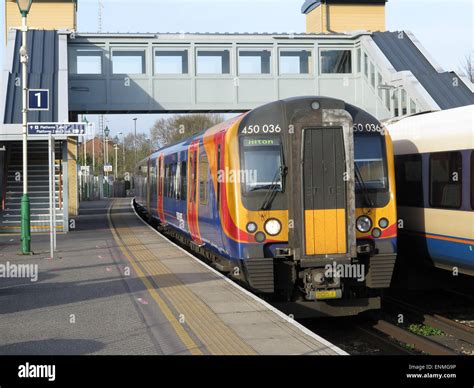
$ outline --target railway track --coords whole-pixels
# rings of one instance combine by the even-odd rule
[[[399,314],[403,314],[404,320],[424,325],[439,331],[446,335],[453,337],[457,341],[451,341],[455,346],[449,346],[443,345],[427,337],[408,332],[412,341],[417,344],[419,349],[430,354],[440,355],[445,354],[454,354],[452,353],[446,353],[446,349],[450,350],[456,354],[461,354],[463,348],[474,348],[474,328],[439,313],[428,312],[424,309],[416,305],[392,296],[385,296],[383,300],[383,305],[384,311]],[[439,345],[438,347],[429,345],[430,342]],[[397,326],[396,326],[399,330],[405,330]],[[388,330],[395,332],[395,330]]]

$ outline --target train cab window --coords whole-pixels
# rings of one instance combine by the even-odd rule
[[[201,155],[199,163],[199,198],[200,204],[207,204],[207,191],[208,179],[209,167],[208,160],[206,155]]]
[[[472,151],[471,154],[471,163],[470,169],[471,167],[470,178],[470,186],[471,204],[471,209],[473,209],[474,211],[474,151]]]
[[[230,74],[230,51],[226,49],[224,50],[199,50],[197,53],[197,74]]]
[[[239,57],[238,70],[240,75],[245,74],[270,74],[271,54],[271,50],[239,50]]]
[[[155,50],[155,66],[154,73],[158,75],[161,74],[188,74],[188,50]]]
[[[397,185],[397,201],[399,206],[414,207],[423,207],[423,191],[422,168],[422,159],[420,154],[415,154],[411,155],[401,155],[396,157]]]
[[[356,167],[359,171],[365,187],[370,190],[377,190],[386,191],[388,188],[388,180],[385,159],[385,150],[384,137],[379,135],[357,133],[354,137],[354,141],[355,161]],[[362,183],[360,182],[355,186],[359,192],[362,188]]]
[[[430,206],[438,208],[460,208],[462,196],[462,156],[460,152],[441,152],[439,153],[434,153],[430,155]]]
[[[351,50],[321,50],[320,54],[321,60],[321,74],[343,74],[352,73],[352,54]]]
[[[262,138],[244,137],[241,142],[243,162],[243,173],[238,178],[242,184],[245,193],[261,191],[265,191],[276,184],[276,191],[283,191],[283,184],[281,175],[282,157],[282,148],[280,138],[274,137]]]
[[[311,74],[312,72],[311,58],[312,54],[310,50],[281,50],[279,56],[279,72],[281,75],[296,74]]]

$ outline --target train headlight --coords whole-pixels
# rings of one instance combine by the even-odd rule
[[[379,238],[382,234],[381,230],[378,228],[374,228],[372,232],[372,236],[375,238]]]
[[[388,219],[384,218],[381,218],[379,221],[379,226],[383,229],[387,228],[389,224],[389,223]]]
[[[260,231],[256,233],[254,237],[257,242],[262,243],[265,241],[266,237],[264,233]]]
[[[366,233],[370,230],[372,226],[372,222],[370,218],[366,216],[361,216],[357,219],[356,223],[356,227],[359,232]]]
[[[271,219],[267,220],[264,226],[265,230],[270,236],[274,236],[279,234],[281,230],[281,223],[276,219]]]
[[[248,224],[247,222],[246,228],[247,232],[252,233],[256,232],[257,228],[257,224],[254,222],[249,222]]]

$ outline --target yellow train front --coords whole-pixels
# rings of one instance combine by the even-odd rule
[[[205,131],[180,143],[159,151],[141,164],[141,175],[153,173],[141,182],[154,182],[137,193],[137,204],[165,231],[204,256],[215,266],[257,293],[265,295],[286,312],[298,316],[336,316],[351,315],[380,307],[380,291],[390,285],[396,254],[396,214],[392,142],[377,120],[366,112],[340,100],[323,97],[299,97],[270,103]]]

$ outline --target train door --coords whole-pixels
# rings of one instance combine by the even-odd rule
[[[342,128],[305,128],[303,132],[303,194],[305,255],[338,254],[347,253],[346,230],[346,200],[344,152],[344,148]]]
[[[322,102],[319,108],[303,112],[288,123],[293,129],[292,134],[284,139],[285,144],[284,148],[289,164],[285,190],[293,194],[288,197],[289,234],[287,239],[296,259],[301,261],[301,266],[325,265],[337,259],[356,257],[354,172],[354,161],[352,117],[344,108],[344,103],[340,102],[340,107],[335,108],[333,100],[331,108],[326,108]]]
[[[157,158],[158,167],[157,168],[157,173],[158,177],[157,182],[157,211],[160,222],[162,225],[166,225],[166,221],[164,213],[164,174],[165,170],[164,163],[164,156],[160,154]]]
[[[199,163],[199,141],[195,141],[189,146],[188,157],[188,172],[187,176],[189,177],[188,185],[187,206],[187,219],[191,238],[196,244],[201,245],[203,243],[201,239],[198,219],[199,217],[199,199],[198,197],[199,171],[198,167]]]
[[[222,179],[222,172],[224,169],[223,146],[225,133],[223,133],[218,135],[217,139],[216,166],[216,202],[215,200],[216,205],[214,217],[215,232],[216,238],[216,245],[224,248],[224,239],[222,223],[221,212],[221,208],[223,201],[222,194],[223,196],[223,184],[225,184],[225,179]]]
[[[147,183],[146,188],[147,188],[146,197],[147,210],[149,215],[151,214],[151,188],[150,181],[151,183],[150,174],[150,167],[151,167],[150,163],[151,163],[149,158],[147,161],[147,174],[145,178]]]

